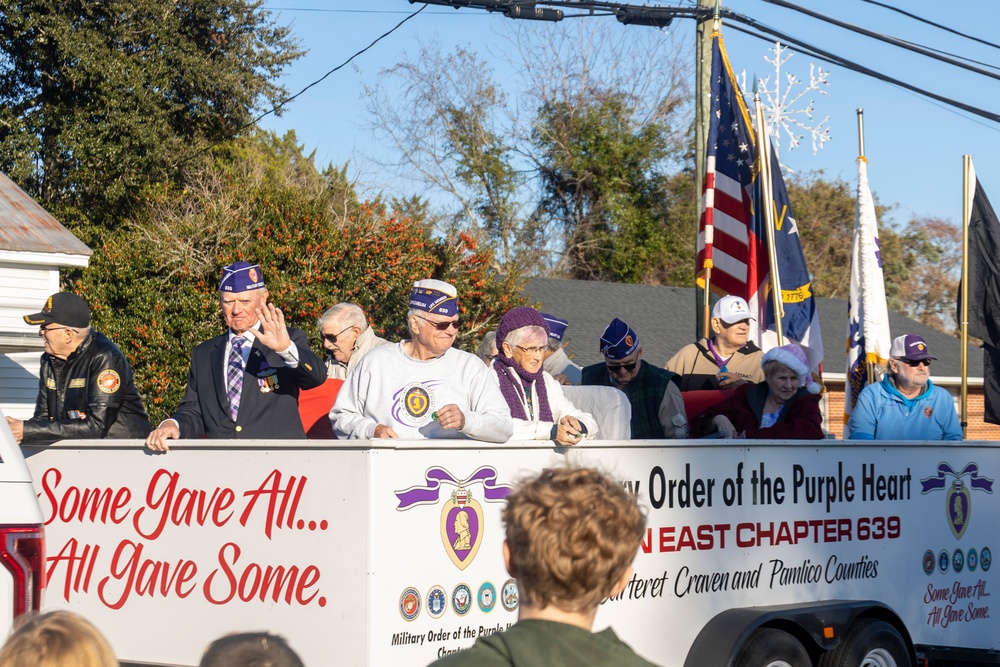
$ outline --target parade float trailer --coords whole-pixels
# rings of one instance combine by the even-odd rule
[[[595,628],[610,626],[648,660],[670,667],[713,665],[874,665],[998,663],[1000,652],[1000,612],[990,604],[998,586],[991,560],[1000,514],[994,480],[1000,473],[1000,447],[985,442],[848,444],[843,442],[715,441],[592,442],[571,450],[540,443],[412,442],[393,440],[325,444],[305,441],[240,443],[206,440],[174,443],[168,455],[148,455],[139,442],[68,442],[26,451],[45,526],[47,580],[42,609],[70,609],[85,615],[106,632],[121,660],[139,664],[196,665],[205,646],[226,633],[267,630],[284,636],[309,665],[425,665],[516,622],[519,591],[502,563],[501,506],[512,484],[525,475],[567,462],[603,467],[636,493],[648,511],[648,527],[634,562],[634,575],[622,594],[602,603]]]

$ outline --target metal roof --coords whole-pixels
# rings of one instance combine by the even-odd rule
[[[639,285],[604,282],[543,278],[534,278],[529,281],[524,291],[529,300],[541,302],[543,311],[569,320],[567,353],[579,364],[586,365],[603,361],[599,348],[600,335],[614,316],[629,322],[639,336],[644,348],[643,358],[652,364],[662,366],[680,348],[693,341],[696,327],[695,288]],[[933,355],[938,358],[932,367],[932,378],[961,376],[959,339],[928,327],[899,313],[889,312],[889,324],[893,337],[908,332],[924,337]],[[846,373],[847,300],[818,298],[817,302],[824,348],[824,372]],[[983,353],[979,348],[969,345],[968,378],[981,378],[983,373]]]
[[[0,250],[25,252],[56,253],[90,256],[92,252],[90,248],[76,237],[33,199],[5,175],[0,172]]]

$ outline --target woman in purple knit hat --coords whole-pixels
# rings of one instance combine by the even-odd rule
[[[517,307],[507,312],[501,319],[496,336],[497,357],[493,360],[493,368],[514,422],[514,433],[511,440],[552,440],[561,445],[575,445],[585,439],[595,437],[598,425],[591,415],[576,408],[566,397],[557,381],[548,373],[542,370],[548,335],[548,324],[540,313],[531,307]]]

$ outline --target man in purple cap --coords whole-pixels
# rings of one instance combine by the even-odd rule
[[[684,405],[677,382],[677,374],[653,366],[642,360],[642,348],[637,333],[623,320],[615,318],[603,332],[600,342],[600,348],[606,362],[585,367],[582,372],[582,385],[613,386],[626,394],[631,405],[631,439],[688,438],[688,427]]]
[[[38,394],[33,418],[23,421],[10,417],[6,418],[16,441],[23,445],[47,445],[63,439],[96,439],[100,438],[133,439],[146,437],[151,427],[136,387],[129,362],[119,348],[105,336],[91,328],[89,307],[83,298],[73,293],[61,292],[49,296],[41,312],[23,316],[26,323],[38,326],[46,347],[42,355]]]
[[[410,339],[376,348],[363,357],[344,383],[330,412],[333,428],[338,437],[368,440],[373,438],[436,439],[469,438],[493,442],[506,442],[513,435],[513,424],[508,408],[490,368],[474,355],[452,347],[460,327],[457,292],[454,286],[440,280],[428,279],[415,282],[411,292],[407,321]]]
[[[220,305],[228,331],[197,346],[192,352],[186,392],[175,413],[148,436],[145,446],[154,451],[169,451],[167,440],[206,437],[217,439],[302,439],[305,435],[298,411],[298,391],[320,386],[326,380],[326,370],[321,360],[310,350],[306,334],[301,330],[287,327],[281,310],[267,302],[268,293],[259,265],[238,262],[224,267],[219,287]]]
[[[867,385],[861,392],[848,423],[849,440],[963,440],[963,434],[952,396],[942,388],[934,386],[930,378],[929,369],[932,359],[927,344],[922,337],[910,333],[896,338],[892,342],[886,373],[881,382]]]
[[[564,351],[566,334],[569,325],[568,321],[549,314],[541,313],[549,328],[547,347],[543,364],[543,369],[563,385],[580,385],[582,378],[582,367],[573,362]]]

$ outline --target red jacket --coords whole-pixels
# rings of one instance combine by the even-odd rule
[[[778,439],[824,439],[825,435],[822,429],[822,417],[819,406],[820,395],[810,393],[802,387],[783,407],[777,421],[771,428],[760,429],[761,418],[768,393],[768,387],[766,381],[755,384],[744,384],[737,388],[731,396],[704,411],[692,421],[692,437],[699,437],[715,431],[710,421],[717,415],[723,415],[729,418],[738,432],[744,432],[747,439],[769,438]]]

